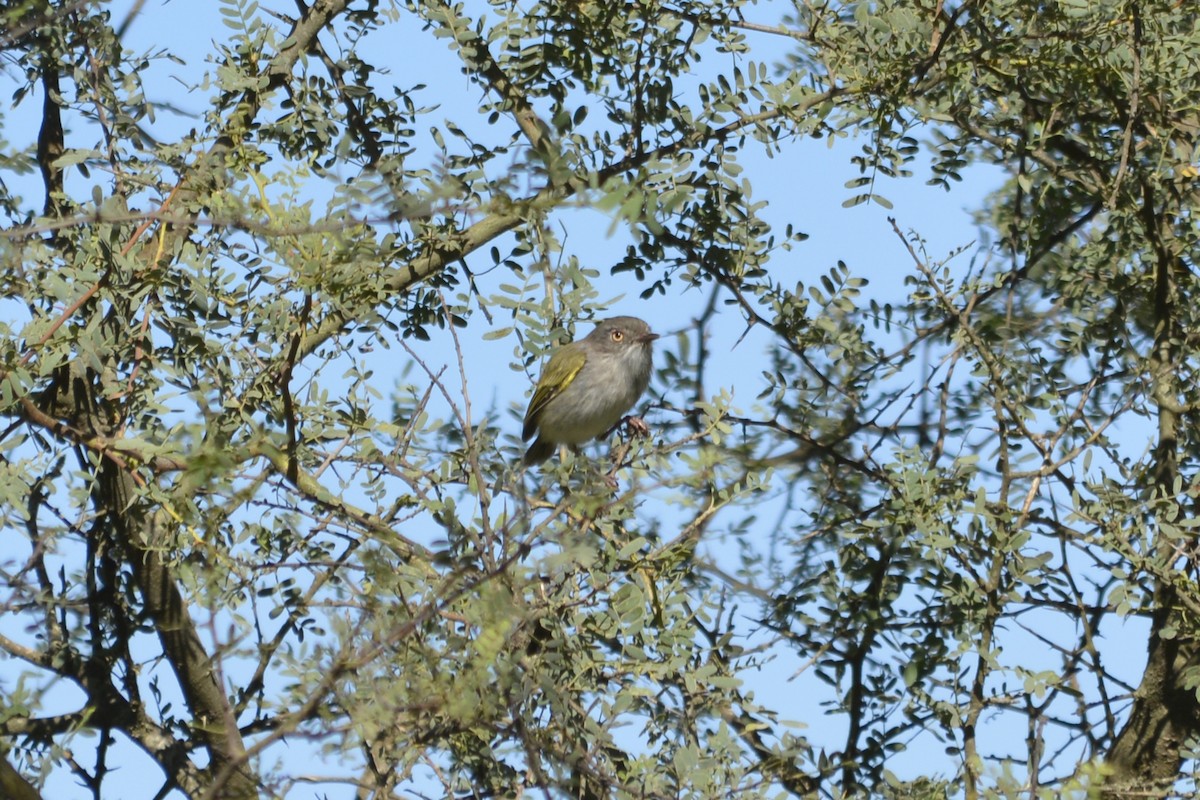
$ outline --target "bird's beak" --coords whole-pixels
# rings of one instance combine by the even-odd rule
[[[644,343],[649,343],[661,337],[658,333],[649,332],[641,335],[638,339],[639,342]]]

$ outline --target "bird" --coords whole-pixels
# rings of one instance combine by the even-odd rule
[[[524,454],[523,463],[527,466],[544,462],[560,444],[575,446],[601,436],[615,426],[647,389],[652,367],[652,344],[658,337],[643,320],[628,315],[601,320],[587,336],[558,348],[546,363],[524,416],[522,440],[529,441],[536,432],[537,438]]]

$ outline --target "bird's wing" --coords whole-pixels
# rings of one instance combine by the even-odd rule
[[[528,407],[524,418],[522,438],[525,442],[532,437],[538,426],[537,421],[545,407],[569,385],[586,363],[586,357],[583,353],[564,347],[555,353],[548,362]]]

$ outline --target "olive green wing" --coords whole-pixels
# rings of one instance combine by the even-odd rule
[[[586,354],[580,349],[571,345],[566,345],[555,352],[547,363],[531,399],[524,418],[522,440],[526,441],[532,437],[538,427],[541,414],[548,404],[561,394],[574,379],[586,363]]]

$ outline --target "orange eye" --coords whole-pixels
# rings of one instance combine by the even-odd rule
[[[615,342],[619,342],[623,339],[624,335],[622,331],[618,330],[611,331],[611,339]]]

